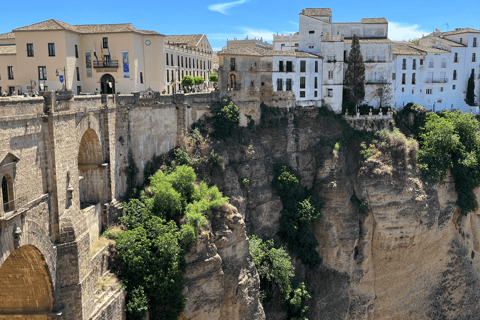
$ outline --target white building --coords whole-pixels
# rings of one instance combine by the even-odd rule
[[[201,88],[211,88],[212,84],[209,83],[208,78],[213,71],[213,51],[205,34],[197,34],[195,35],[173,35],[165,37],[165,60],[166,72],[165,81],[167,94],[173,93],[175,88],[182,90],[181,81],[185,75],[196,76],[200,76],[205,79],[205,83]]]

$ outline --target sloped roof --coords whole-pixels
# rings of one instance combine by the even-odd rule
[[[426,53],[425,52],[413,47],[411,43],[405,42],[394,42],[393,49],[393,55],[423,55]]]
[[[49,31],[62,30],[69,31],[77,33],[85,34],[108,33],[123,33],[130,32],[142,34],[157,35],[162,35],[159,33],[154,31],[144,30],[139,30],[134,27],[131,23],[117,24],[101,24],[79,25],[71,25],[54,19],[50,19],[42,22],[19,28],[13,30],[13,32],[32,31]]]
[[[173,43],[179,45],[186,45],[190,47],[197,47],[199,44],[204,35],[205,34],[194,34],[190,35],[172,35],[166,36],[164,40],[166,44],[167,43]]]
[[[360,44],[375,43],[392,43],[392,41],[390,39],[386,38],[369,38],[367,39],[363,38],[359,38],[359,42]],[[352,43],[352,39],[350,37],[349,39],[345,38],[344,39],[344,43],[346,44],[350,44]]]
[[[218,52],[218,55],[242,55],[259,56],[263,56],[266,50],[261,48],[255,47],[243,46],[245,47],[232,47],[221,50],[223,51]]]
[[[232,48],[227,48],[217,54],[222,55],[246,55],[262,57],[263,56],[289,56],[303,58],[321,58],[321,56],[314,54],[306,52],[300,51],[295,51],[294,49],[288,50],[269,50],[256,47],[234,47]]]
[[[465,33],[480,33],[480,30],[469,28],[463,28],[459,30],[447,31],[449,32],[443,32],[442,35],[451,35]]]
[[[387,19],[385,18],[362,18],[361,21],[361,23],[366,24],[381,24],[388,23]]]
[[[9,33],[0,34],[0,40],[7,39],[15,39],[15,34],[13,32],[9,32]]]
[[[7,55],[16,54],[16,45],[0,45],[0,55]]]
[[[419,45],[415,45],[414,48],[430,53],[449,53],[451,52],[442,49],[436,48],[429,46]]]
[[[332,16],[332,12],[331,8],[304,8],[306,9],[302,9],[302,14],[308,16],[325,16],[330,17]]]
[[[451,40],[443,38],[441,38],[437,36],[433,37],[430,37],[438,41],[447,44],[453,47],[465,47],[468,45],[464,44],[461,44]]]

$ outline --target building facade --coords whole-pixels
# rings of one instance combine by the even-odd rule
[[[129,93],[135,91],[144,91],[150,88],[156,91],[162,91],[165,87],[163,79],[165,74],[164,51],[164,40],[165,36],[154,31],[137,30],[132,24],[72,25],[56,20],[50,20],[13,30],[12,33],[0,36],[0,87],[2,91],[22,93],[30,91],[59,90],[63,89],[72,90],[75,94],[86,93]]]
[[[202,34],[196,35],[174,35],[165,37],[165,66],[166,72],[165,76],[166,92],[168,94],[173,93],[182,89],[181,81],[185,75],[196,76],[200,76],[205,79],[205,83],[199,89],[204,90],[207,88],[212,88],[213,84],[208,81],[209,76],[213,71],[213,52],[206,35]]]

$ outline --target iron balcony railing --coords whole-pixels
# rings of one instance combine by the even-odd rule
[[[366,84],[389,84],[389,82],[385,79],[370,79],[365,81]]]
[[[236,70],[236,66],[234,65],[230,65],[230,71],[235,71]]]
[[[289,68],[285,67],[281,68],[280,67],[278,71],[273,71],[276,72],[294,72],[294,70],[293,66]]]
[[[425,83],[448,83],[448,79],[446,78],[427,78],[425,81]]]
[[[119,64],[118,65],[118,60],[110,60],[106,61],[93,61],[93,67],[96,68],[118,68]]]

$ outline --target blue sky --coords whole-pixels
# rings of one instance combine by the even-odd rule
[[[430,1],[418,1],[406,0],[393,2],[391,1],[351,0],[336,1],[236,0],[173,1],[169,0],[149,1],[142,0],[130,1],[123,0],[115,1],[88,1],[79,6],[79,2],[51,0],[40,5],[39,1],[23,0],[20,7],[11,5],[12,12],[4,12],[0,24],[0,33],[8,32],[15,28],[51,19],[56,19],[72,24],[122,23],[131,22],[138,29],[154,30],[167,35],[180,34],[205,33],[214,49],[218,50],[226,44],[226,38],[262,37],[271,43],[273,33],[288,33],[298,31],[298,15],[303,8],[327,7],[332,9],[334,22],[354,22],[366,17],[385,17],[389,22],[389,39],[396,40],[415,38],[431,32],[436,28],[442,31],[450,30],[461,27],[480,29],[480,0],[472,0],[448,1],[444,0]]]

